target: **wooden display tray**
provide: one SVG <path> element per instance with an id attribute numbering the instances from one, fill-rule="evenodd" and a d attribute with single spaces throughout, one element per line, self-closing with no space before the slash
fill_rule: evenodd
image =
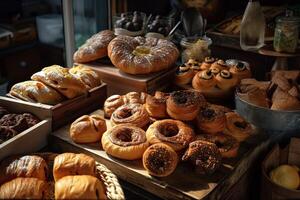
<path id="1" fill-rule="evenodd" d="M 37 107 L 33 107 L 29 105 L 25 105 L 21 104 L 16 100 L 10 98 L 4 97 L 0 97 L 0 105 L 7 109 L 11 112 L 16 113 L 21 113 L 28 112 L 33 114 L 37 116 L 41 121 L 37 124 L 24 131 L 20 133 L 16 136 L 6 141 L 0 145 L 0 160 L 8 156 L 16 154 L 21 154 L 35 152 L 41 149 L 47 145 L 48 136 L 51 132 L 51 119 L 49 113 L 45 109 Z"/>
<path id="2" fill-rule="evenodd" d="M 216 199 L 224 199 L 225 196 L 231 195 L 229 191 L 230 191 L 232 187 L 243 187 L 237 184 L 240 178 L 250 169 L 252 164 L 259 154 L 266 146 L 267 137 L 262 134 L 257 134 L 242 144 L 237 158 L 223 160 L 223 164 L 221 168 L 211 176 L 201 176 L 195 173 L 194 171 L 188 163 L 180 163 L 174 173 L 167 177 L 161 178 L 152 177 L 143 168 L 141 160 L 131 161 L 125 161 L 108 156 L 102 148 L 100 143 L 82 144 L 77 144 L 73 142 L 69 136 L 69 131 L 70 125 L 67 125 L 52 133 L 50 145 L 55 151 L 64 152 L 80 152 L 85 153 L 93 157 L 99 162 L 104 164 L 120 178 L 154 194 L 164 199 L 201 199 L 205 198 Z M 103 116 L 103 110 L 98 110 L 94 112 Z M 109 120 L 107 120 L 107 128 L 111 127 Z"/>
<path id="3" fill-rule="evenodd" d="M 79 96 L 72 99 L 66 100 L 58 104 L 54 105 L 49 105 L 38 103 L 27 102 L 19 99 L 14 100 L 20 104 L 32 106 L 34 108 L 42 108 L 48 111 L 48 115 L 52 117 L 52 129 L 54 130 L 70 122 L 78 117 L 82 115 L 90 112 L 96 109 L 102 108 L 107 96 L 107 84 L 103 84 L 99 86 L 92 89 L 85 95 Z M 8 96 L 15 98 L 9 94 Z"/>
<path id="4" fill-rule="evenodd" d="M 108 85 L 108 96 L 115 94 L 121 94 L 119 95 L 125 94 L 132 91 L 139 92 L 146 92 L 151 94 L 158 90 L 162 91 L 171 86 L 176 71 L 176 67 L 160 72 L 143 75 L 133 75 L 127 74 L 121 71 L 117 68 L 110 64 L 103 64 L 98 61 L 90 63 L 83 64 L 97 71 L 102 80 Z"/>

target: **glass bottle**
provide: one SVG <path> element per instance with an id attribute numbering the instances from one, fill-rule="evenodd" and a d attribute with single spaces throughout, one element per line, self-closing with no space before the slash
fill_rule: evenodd
<path id="1" fill-rule="evenodd" d="M 257 50 L 260 48 L 264 45 L 265 27 L 266 25 L 265 20 L 259 1 L 251 0 L 249 0 L 248 4 L 244 13 L 241 24 L 240 37 L 240 45 L 243 50 Z"/>

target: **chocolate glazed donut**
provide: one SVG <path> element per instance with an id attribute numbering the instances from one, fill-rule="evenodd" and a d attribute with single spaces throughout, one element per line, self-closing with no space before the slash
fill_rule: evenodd
<path id="1" fill-rule="evenodd" d="M 145 151 L 149 145 L 149 144 L 146 139 L 145 132 L 145 131 L 140 128 L 134 126 L 130 124 L 123 124 L 121 125 L 117 125 L 105 132 L 102 138 L 102 146 L 106 153 L 113 156 L 121 159 L 130 160 L 140 159 Z"/>
<path id="2" fill-rule="evenodd" d="M 111 119 L 112 125 L 120 124 L 129 123 L 136 126 L 141 128 L 145 128 L 145 127 L 150 121 L 149 115 L 144 106 L 141 104 L 131 103 L 133 104 L 126 104 L 116 109 L 112 114 Z"/>
<path id="3" fill-rule="evenodd" d="M 206 105 L 206 102 L 203 96 L 200 92 L 192 90 L 185 90 L 181 91 L 178 91 L 172 92 L 170 96 L 167 101 L 167 112 L 171 118 L 179 120 L 188 121 L 192 120 L 196 117 L 200 107 Z"/>

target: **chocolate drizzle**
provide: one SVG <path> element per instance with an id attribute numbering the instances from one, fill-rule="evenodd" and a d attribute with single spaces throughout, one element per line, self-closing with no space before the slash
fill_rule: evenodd
<path id="1" fill-rule="evenodd" d="M 146 138 L 145 133 L 142 129 L 136 127 L 132 127 L 124 125 L 121 125 L 113 127 L 109 135 L 109 138 L 112 143 L 119 146 L 125 146 L 123 147 L 129 146 L 138 145 L 142 143 L 146 142 Z"/>
<path id="2" fill-rule="evenodd" d="M 204 101 L 204 98 L 199 92 L 186 90 L 184 91 L 176 91 L 171 93 L 171 98 L 173 99 L 174 103 L 181 105 L 187 106 L 197 104 L 195 103 L 199 103 L 199 101 Z"/>

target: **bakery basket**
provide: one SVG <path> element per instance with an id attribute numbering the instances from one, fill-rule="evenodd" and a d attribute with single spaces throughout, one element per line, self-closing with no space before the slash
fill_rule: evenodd
<path id="1" fill-rule="evenodd" d="M 268 108 L 260 107 L 250 103 L 240 98 L 237 91 L 235 93 L 235 97 L 236 111 L 241 115 L 248 121 L 257 127 L 265 130 L 271 133 L 278 133 L 282 132 L 295 133 L 300 131 L 300 111 L 286 111 L 272 110 Z"/>
<path id="2" fill-rule="evenodd" d="M 102 180 L 103 184 L 104 184 L 106 193 L 107 199 L 112 200 L 121 200 L 125 199 L 125 197 L 123 191 L 117 178 L 115 174 L 114 174 L 104 165 L 100 163 L 96 162 L 96 174 L 98 179 Z M 53 167 L 54 159 L 58 154 L 46 152 L 47 153 L 35 153 L 34 155 L 40 156 L 41 157 L 45 160 L 48 165 L 49 171 L 50 172 L 52 172 Z M 48 178 L 49 189 L 49 193 L 46 195 L 48 200 L 49 199 L 54 199 L 54 181 L 52 173 L 50 173 L 50 174 Z"/>

